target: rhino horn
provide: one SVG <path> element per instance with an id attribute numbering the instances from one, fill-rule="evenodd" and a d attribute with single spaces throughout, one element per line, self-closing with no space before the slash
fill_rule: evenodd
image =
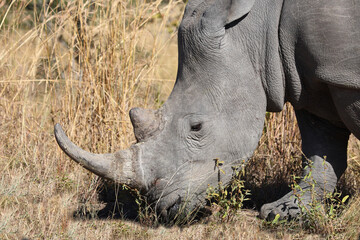
<path id="1" fill-rule="evenodd" d="M 133 188 L 141 189 L 144 185 L 139 179 L 141 179 L 139 172 L 140 167 L 138 162 L 136 159 L 136 152 L 135 148 L 124 150 L 109 154 L 96 154 L 88 152 L 75 145 L 74 143 L 70 141 L 59 124 L 55 124 L 54 131 L 55 137 L 59 146 L 68 156 L 88 170 L 99 176 L 116 182 L 117 183 L 125 184 Z"/>
<path id="2" fill-rule="evenodd" d="M 134 129 L 134 133 L 137 140 L 139 142 L 145 141 L 148 138 L 154 135 L 155 131 L 156 133 L 159 128 L 160 124 L 160 117 L 158 116 L 158 112 L 152 110 L 137 108 L 132 108 L 129 113 L 132 124 Z"/>

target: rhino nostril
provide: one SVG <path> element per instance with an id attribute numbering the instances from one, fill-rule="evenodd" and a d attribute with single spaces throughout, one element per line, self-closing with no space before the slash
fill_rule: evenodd
<path id="1" fill-rule="evenodd" d="M 179 203 L 175 203 L 172 207 L 170 207 L 169 211 L 173 213 L 177 213 L 179 209 L 180 205 Z"/>
<path id="2" fill-rule="evenodd" d="M 167 209 L 167 216 L 171 218 L 172 219 L 174 218 L 179 214 L 181 203 L 177 201 L 176 203 L 175 203 Z"/>

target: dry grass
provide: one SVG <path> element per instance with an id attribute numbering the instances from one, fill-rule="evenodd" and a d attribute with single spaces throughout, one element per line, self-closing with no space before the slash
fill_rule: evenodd
<path id="1" fill-rule="evenodd" d="M 73 212 L 82 209 L 99 210 L 103 206 L 97 196 L 98 179 L 72 162 L 58 148 L 53 135 L 53 126 L 57 121 L 63 125 L 72 140 L 84 148 L 96 152 L 110 152 L 127 147 L 135 141 L 127 112 L 134 106 L 158 108 L 168 95 L 174 82 L 176 71 L 176 27 L 179 22 L 184 5 L 182 1 L 122 1 L 72 1 L 58 0 L 47 5 L 39 1 L 0 1 L 0 8 L 0 97 L 0 239 L 18 239 L 22 238 L 39 239 L 186 239 L 190 238 L 233 239 L 320 239 L 327 233 L 327 237 L 356 239 L 360 226 L 359 197 L 353 197 L 348 207 L 341 216 L 327 225 L 335 231 L 319 231 L 311 235 L 308 230 L 294 225 L 285 225 L 269 228 L 256 218 L 256 212 L 248 210 L 240 211 L 231 223 L 224 223 L 213 217 L 201 223 L 183 228 L 177 227 L 167 228 L 163 227 L 151 228 L 129 221 L 117 219 L 100 219 L 80 220 L 73 217 Z M 293 172 L 299 171 L 299 139 L 295 119 L 289 106 L 284 113 L 267 115 L 267 128 L 256 154 L 248 168 L 247 180 L 253 191 L 256 207 L 266 200 L 262 196 L 266 195 L 275 198 L 278 193 L 269 193 L 269 186 L 277 186 L 280 193 Z M 349 150 L 349 168 L 342 182 L 341 188 L 353 194 L 359 189 L 360 173 L 360 142 L 352 138 Z"/>

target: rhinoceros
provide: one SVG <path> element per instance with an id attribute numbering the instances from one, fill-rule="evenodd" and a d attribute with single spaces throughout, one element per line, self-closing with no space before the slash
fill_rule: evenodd
<path id="1" fill-rule="evenodd" d="M 360 139 L 360 2 L 351 0 L 189 0 L 178 30 L 178 71 L 175 85 L 167 101 L 157 110 L 134 108 L 129 113 L 137 142 L 128 149 L 109 154 L 95 154 L 82 150 L 69 140 L 59 124 L 55 125 L 55 136 L 60 147 L 68 156 L 92 172 L 102 177 L 138 189 L 155 203 L 160 215 L 167 217 L 172 216 L 181 206 L 190 211 L 204 203 L 208 185 L 216 186 L 218 182 L 227 183 L 232 179 L 232 168 L 252 156 L 263 130 L 265 113 L 282 111 L 285 102 L 290 102 L 295 110 L 302 139 L 302 150 L 304 154 L 304 163 L 312 162 L 311 172 L 316 184 L 312 186 L 303 180 L 299 184 L 304 190 L 314 187 L 317 192 L 332 192 L 339 178 L 347 167 L 347 146 L 350 133 Z M 270 219 L 279 214 L 281 218 L 296 218 L 301 211 L 300 204 L 310 205 L 313 198 L 311 191 L 305 191 L 300 201 L 290 192 L 275 202 L 266 204 L 260 209 L 260 217 Z M 225 174 L 218 174 L 215 158 L 223 162 L 222 170 Z M 304 168 L 304 175 L 308 174 L 309 168 Z"/>

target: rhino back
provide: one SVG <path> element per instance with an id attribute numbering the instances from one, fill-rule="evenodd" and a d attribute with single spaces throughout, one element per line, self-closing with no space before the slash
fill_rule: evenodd
<path id="1" fill-rule="evenodd" d="M 287 99 L 297 108 L 306 108 L 311 112 L 317 112 L 320 116 L 334 121 L 339 120 L 334 105 L 329 102 L 330 94 L 328 89 L 328 85 L 338 86 L 343 88 L 360 89 L 360 1 L 356 0 L 290 0 L 284 2 L 279 29 L 279 34 L 281 50 L 286 78 L 286 87 Z"/>

